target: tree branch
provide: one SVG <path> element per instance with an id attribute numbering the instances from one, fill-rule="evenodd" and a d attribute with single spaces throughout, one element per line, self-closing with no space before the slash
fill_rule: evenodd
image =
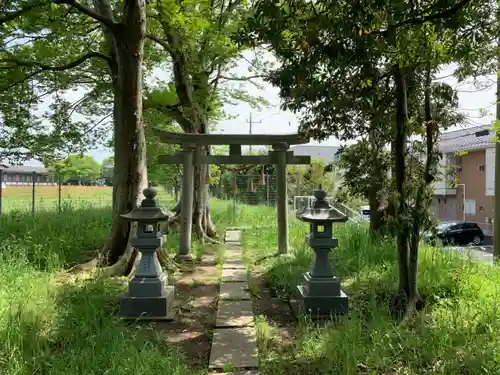
<path id="1" fill-rule="evenodd" d="M 472 0 L 461 0 L 454 5 L 440 12 L 435 13 L 427 16 L 423 16 L 415 18 L 412 18 L 404 20 L 392 25 L 392 28 L 398 28 L 405 25 L 411 25 L 422 24 L 426 22 L 432 21 L 443 18 L 447 18 L 453 16 L 457 12 L 466 6 Z"/>
<path id="2" fill-rule="evenodd" d="M 8 12 L 4 13 L 6 14 L 0 15 L 0 26 L 19 17 L 28 12 L 36 8 L 41 7 L 48 4 L 50 2 L 46 0 L 35 0 L 23 7 L 15 11 Z"/>
<path id="3" fill-rule="evenodd" d="M 144 103 L 143 109 L 155 109 L 163 113 L 172 117 L 184 130 L 186 129 L 190 130 L 187 132 L 194 132 L 195 128 L 192 123 L 184 114 L 182 110 L 182 106 L 180 104 L 170 105 L 152 105 L 151 102 L 146 99 Z"/>
<path id="4" fill-rule="evenodd" d="M 256 78 L 267 78 L 270 76 L 266 75 L 262 74 L 263 75 L 257 75 L 242 77 L 231 76 L 231 77 L 221 75 L 217 78 L 231 81 L 249 81 Z"/>
<path id="5" fill-rule="evenodd" d="M 260 78 L 266 78 L 270 76 L 264 74 L 260 75 L 256 75 L 243 77 L 231 76 L 224 76 L 219 74 L 219 71 L 217 75 L 211 82 L 210 81 L 211 85 L 216 86 L 221 81 L 219 80 L 231 81 L 248 82 L 252 84 L 256 87 L 260 89 L 264 88 L 263 87 L 261 83 L 255 82 L 254 83 L 253 79 Z"/>
<path id="6" fill-rule="evenodd" d="M 161 39 L 156 36 L 151 34 L 147 34 L 146 37 L 147 38 L 155 42 L 161 46 L 163 48 L 172 56 L 174 55 L 174 51 L 167 41 Z"/>
<path id="7" fill-rule="evenodd" d="M 45 71 L 63 71 L 71 69 L 76 67 L 82 64 L 86 61 L 92 58 L 99 58 L 104 60 L 109 63 L 110 62 L 110 58 L 98 52 L 90 52 L 83 55 L 71 62 L 64 65 L 58 66 L 52 66 L 39 63 L 34 61 L 30 61 L 20 60 L 14 58 L 0 59 L 0 63 L 3 62 L 11 63 L 15 66 L 36 67 L 40 68 L 38 70 L 27 75 L 21 79 L 8 86 L 7 88 L 0 90 L 0 92 L 5 92 L 19 84 L 26 81 L 35 76 Z"/>
<path id="8" fill-rule="evenodd" d="M 53 66 L 42 64 L 38 62 L 34 61 L 20 60 L 13 58 L 0 59 L 0 62 L 12 63 L 16 66 L 34 66 L 39 67 L 40 71 L 63 71 L 71 69 L 80 65 L 86 61 L 92 58 L 99 58 L 104 60 L 109 63 L 110 57 L 106 56 L 99 52 L 90 52 L 83 55 L 71 62 L 60 66 Z"/>
<path id="9" fill-rule="evenodd" d="M 78 10 L 82 13 L 100 22 L 114 32 L 116 28 L 116 24 L 113 20 L 106 17 L 79 3 L 74 0 L 51 0 L 56 4 L 66 4 L 71 6 Z"/>
<path id="10" fill-rule="evenodd" d="M 425 16 L 422 15 L 414 18 L 409 18 L 388 26 L 386 30 L 377 30 L 366 32 L 362 32 L 363 35 L 368 35 L 372 34 L 386 36 L 391 32 L 401 27 L 408 25 L 418 25 L 444 18 L 448 18 L 452 16 L 460 10 L 469 4 L 473 0 L 459 0 L 456 4 L 441 11 Z M 427 11 L 422 12 L 425 14 Z"/>

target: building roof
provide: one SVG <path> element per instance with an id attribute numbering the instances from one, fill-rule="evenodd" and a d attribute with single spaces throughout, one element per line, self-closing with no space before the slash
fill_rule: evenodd
<path id="1" fill-rule="evenodd" d="M 36 166 L 19 165 L 21 166 L 11 165 L 7 165 L 2 163 L 1 165 L 0 163 L 0 167 L 4 172 L 5 173 L 32 173 L 34 172 L 40 174 L 46 174 L 50 172 L 44 167 Z"/>
<path id="2" fill-rule="evenodd" d="M 439 145 L 440 151 L 445 152 L 464 151 L 474 149 L 481 149 L 494 147 L 494 141 L 495 135 L 490 125 L 484 125 L 475 127 L 461 129 L 454 131 L 444 133 L 440 136 Z"/>
<path id="3" fill-rule="evenodd" d="M 338 151 L 340 150 L 340 146 L 311 145 L 299 145 L 291 147 L 290 146 L 290 150 L 294 152 L 294 155 L 301 156 L 309 156 L 313 159 L 321 159 L 326 163 L 330 163 L 338 159 Z"/>

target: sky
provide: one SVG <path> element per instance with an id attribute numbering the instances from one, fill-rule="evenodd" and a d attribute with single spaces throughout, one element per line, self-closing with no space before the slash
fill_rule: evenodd
<path id="1" fill-rule="evenodd" d="M 279 89 L 261 80 L 254 80 L 264 87 L 259 88 L 249 82 L 237 83 L 250 94 L 264 97 L 271 105 L 260 110 L 252 109 L 247 103 L 241 103 L 237 105 L 226 105 L 224 110 L 235 118 L 220 121 L 217 125 L 214 133 L 239 134 L 249 133 L 249 125 L 248 121 L 251 114 L 253 119 L 252 134 L 273 134 L 292 133 L 297 131 L 299 125 L 297 116 L 290 112 L 280 110 Z M 495 117 L 495 95 L 496 91 L 495 76 L 481 78 L 478 86 L 471 81 L 459 84 L 451 75 L 453 71 L 453 66 L 444 68 L 438 76 L 438 80 L 448 83 L 458 90 L 460 110 L 467 115 L 467 127 L 491 124 Z M 246 59 L 241 61 L 233 71 L 234 74 L 241 77 L 251 75 L 248 71 L 250 65 Z M 100 162 L 107 157 L 113 155 L 110 150 L 103 148 L 97 148 L 88 153 Z M 309 144 L 333 145 L 337 146 L 342 144 L 337 139 L 331 138 L 321 143 L 313 141 Z M 167 74 L 158 69 L 153 74 L 155 78 L 165 82 L 167 78 Z M 83 94 L 78 91 L 73 91 L 66 97 L 76 100 Z M 269 55 L 265 59 L 272 59 Z"/>

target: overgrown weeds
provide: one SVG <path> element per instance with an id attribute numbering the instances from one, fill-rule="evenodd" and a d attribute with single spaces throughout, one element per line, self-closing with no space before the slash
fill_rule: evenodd
<path id="1" fill-rule="evenodd" d="M 319 325 L 303 317 L 297 323 L 293 344 L 284 346 L 261 333 L 279 329 L 272 326 L 272 319 L 260 318 L 258 325 L 263 374 L 420 374 L 494 374 L 500 372 L 500 321 L 498 317 L 500 290 L 500 270 L 485 264 L 476 263 L 457 254 L 426 246 L 421 246 L 418 279 L 420 290 L 426 301 L 424 309 L 409 319 L 402 321 L 393 319 L 390 309 L 391 300 L 397 288 L 397 269 L 395 244 L 393 239 L 372 240 L 363 226 L 339 225 L 333 229 L 339 240 L 339 248 L 332 251 L 331 260 L 337 275 L 341 277 L 343 288 L 350 297 L 350 314 L 334 324 Z M 295 221 L 292 225 L 290 236 L 292 256 L 266 259 L 259 267 L 265 274 L 268 285 L 275 289 L 280 299 L 292 296 L 304 273 L 309 267 L 313 253 L 305 244 L 304 237 L 309 227 Z M 245 231 L 244 241 L 250 258 L 255 259 L 276 251 L 276 235 L 274 227 L 259 227 L 262 217 L 253 221 L 256 229 Z M 269 210 L 267 222 L 271 222 L 275 213 Z"/>
<path id="2" fill-rule="evenodd" d="M 14 212 L 0 217 L 0 309 L 0 373 L 7 375 L 55 374 L 80 375 L 94 374 L 135 375 L 141 373 L 182 375 L 191 374 L 182 357 L 166 342 L 166 338 L 147 326 L 124 322 L 119 319 L 119 295 L 125 291 L 125 279 L 101 280 L 76 280 L 70 277 L 60 277 L 64 269 L 85 259 L 87 252 L 100 247 L 106 238 L 110 225 L 110 208 L 90 209 L 74 209 L 68 207 L 62 212 L 39 212 L 33 217 L 28 213 Z"/>

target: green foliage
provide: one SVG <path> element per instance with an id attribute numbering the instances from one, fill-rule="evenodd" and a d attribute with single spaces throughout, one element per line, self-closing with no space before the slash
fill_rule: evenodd
<path id="1" fill-rule="evenodd" d="M 19 2 L 9 5 L 6 18 L 0 20 L 0 109 L 3 125 L 0 140 L 1 156 L 16 159 L 36 157 L 40 159 L 51 158 L 60 159 L 69 153 L 84 152 L 99 144 L 109 145 L 113 128 L 114 58 L 106 34 L 100 24 L 74 7 L 65 7 L 42 1 L 39 6 L 31 7 L 31 3 Z M 203 1 L 184 1 L 181 8 L 175 0 L 163 0 L 148 6 L 148 40 L 145 45 L 145 85 L 146 109 L 155 108 L 168 117 L 167 122 L 175 122 L 182 128 L 190 130 L 203 125 L 213 126 L 213 122 L 226 116 L 222 108 L 223 104 L 244 101 L 255 107 L 267 103 L 261 98 L 250 96 L 232 83 L 252 81 L 260 72 L 247 76 L 235 76 L 232 72 L 247 46 L 236 43 L 229 37 L 235 33 L 249 14 L 249 4 L 245 2 Z M 167 72 L 166 82 L 151 80 L 155 67 Z M 117 21 L 121 16 L 121 2 L 111 2 L 110 5 Z M 51 102 L 46 112 L 35 112 L 45 99 Z M 77 92 L 77 100 L 67 95 Z M 25 7 L 26 11 L 15 12 Z M 259 64 L 254 65 L 258 71 Z"/>
<path id="2" fill-rule="evenodd" d="M 291 346 L 276 339 L 283 332 L 278 319 L 284 310 L 278 308 L 275 313 L 269 312 L 256 321 L 262 372 L 283 373 L 365 374 L 379 374 L 402 373 L 415 375 L 454 374 L 465 372 L 472 374 L 495 373 L 500 365 L 496 350 L 500 342 L 500 321 L 496 318 L 498 286 L 500 271 L 496 268 L 470 259 L 452 251 L 423 246 L 419 262 L 419 285 L 426 302 L 425 308 L 417 314 L 402 321 L 394 319 L 390 314 L 391 302 L 398 278 L 396 242 L 393 238 L 375 239 L 369 235 L 367 228 L 347 224 L 334 226 L 334 232 L 339 241 L 339 247 L 333 251 L 330 258 L 336 273 L 342 279 L 342 287 L 349 296 L 349 316 L 334 323 L 319 324 L 306 318 L 300 319 Z M 270 257 L 276 250 L 276 226 L 260 224 L 274 220 L 275 212 L 272 208 L 246 207 L 242 214 L 247 225 L 253 225 L 253 229 L 244 232 L 243 242 L 249 266 L 260 260 L 259 270 L 264 273 L 268 284 L 280 296 L 294 295 L 296 287 L 311 264 L 313 253 L 303 240 L 309 229 L 305 224 L 292 221 L 290 231 L 290 246 L 293 250 L 290 257 Z"/>
<path id="3" fill-rule="evenodd" d="M 310 165 L 305 166 L 301 165 L 292 165 L 287 168 L 288 180 L 290 182 L 288 186 L 289 196 L 300 195 L 310 194 L 321 185 L 323 189 L 327 191 L 330 196 L 334 196 L 341 184 L 342 178 L 336 166 L 332 165 L 328 169 L 323 160 L 319 159 L 313 159 Z"/>
<path id="4" fill-rule="evenodd" d="M 112 179 L 113 178 L 114 168 L 114 157 L 112 156 L 105 159 L 104 159 L 101 165 L 101 176 L 104 178 L 108 179 Z"/>
<path id="5" fill-rule="evenodd" d="M 215 121 L 227 116 L 223 109 L 223 104 L 231 104 L 244 101 L 254 107 L 267 103 L 262 98 L 250 96 L 243 90 L 231 84 L 233 82 L 252 82 L 253 76 L 237 76 L 232 73 L 248 45 L 235 43 L 231 37 L 242 25 L 249 15 L 249 3 L 236 1 L 232 2 L 218 1 L 183 1 L 181 5 L 173 0 L 163 0 L 150 7 L 149 31 L 155 38 L 156 46 L 170 58 L 165 65 L 169 71 L 173 72 L 171 82 L 159 82 L 152 85 L 146 107 L 160 112 L 174 120 L 186 132 L 197 132 L 206 133 Z"/>
<path id="6" fill-rule="evenodd" d="M 104 50 L 101 28 L 88 17 L 73 8 L 69 9 L 53 5 L 49 2 L 40 2 L 41 5 L 0 26 L 4 37 L 0 45 L 0 112 L 4 118 L 0 148 L 6 156 L 44 158 L 48 156 L 59 158 L 65 154 L 85 151 L 107 138 L 106 134 L 109 129 L 108 115 L 110 111 L 110 80 L 105 53 L 100 53 Z M 46 112 L 35 111 L 46 100 L 51 102 Z M 79 98 L 73 101 L 68 99 L 68 94 L 79 90 Z M 27 4 L 15 3 L 19 9 Z"/>
<path id="7" fill-rule="evenodd" d="M 61 161 L 56 161 L 47 165 L 48 169 L 53 171 L 62 176 L 63 181 L 71 180 L 90 181 L 97 179 L 101 174 L 101 165 L 89 155 L 69 155 L 67 158 Z"/>
<path id="8" fill-rule="evenodd" d="M 377 192 L 378 198 L 383 198 L 392 188 L 388 173 L 391 165 L 391 161 L 389 151 L 379 147 L 367 139 L 362 139 L 353 145 L 342 148 L 340 155 L 340 165 L 344 172 L 344 185 L 351 195 L 364 197 L 367 201 L 370 195 L 371 189 L 375 188 Z"/>

